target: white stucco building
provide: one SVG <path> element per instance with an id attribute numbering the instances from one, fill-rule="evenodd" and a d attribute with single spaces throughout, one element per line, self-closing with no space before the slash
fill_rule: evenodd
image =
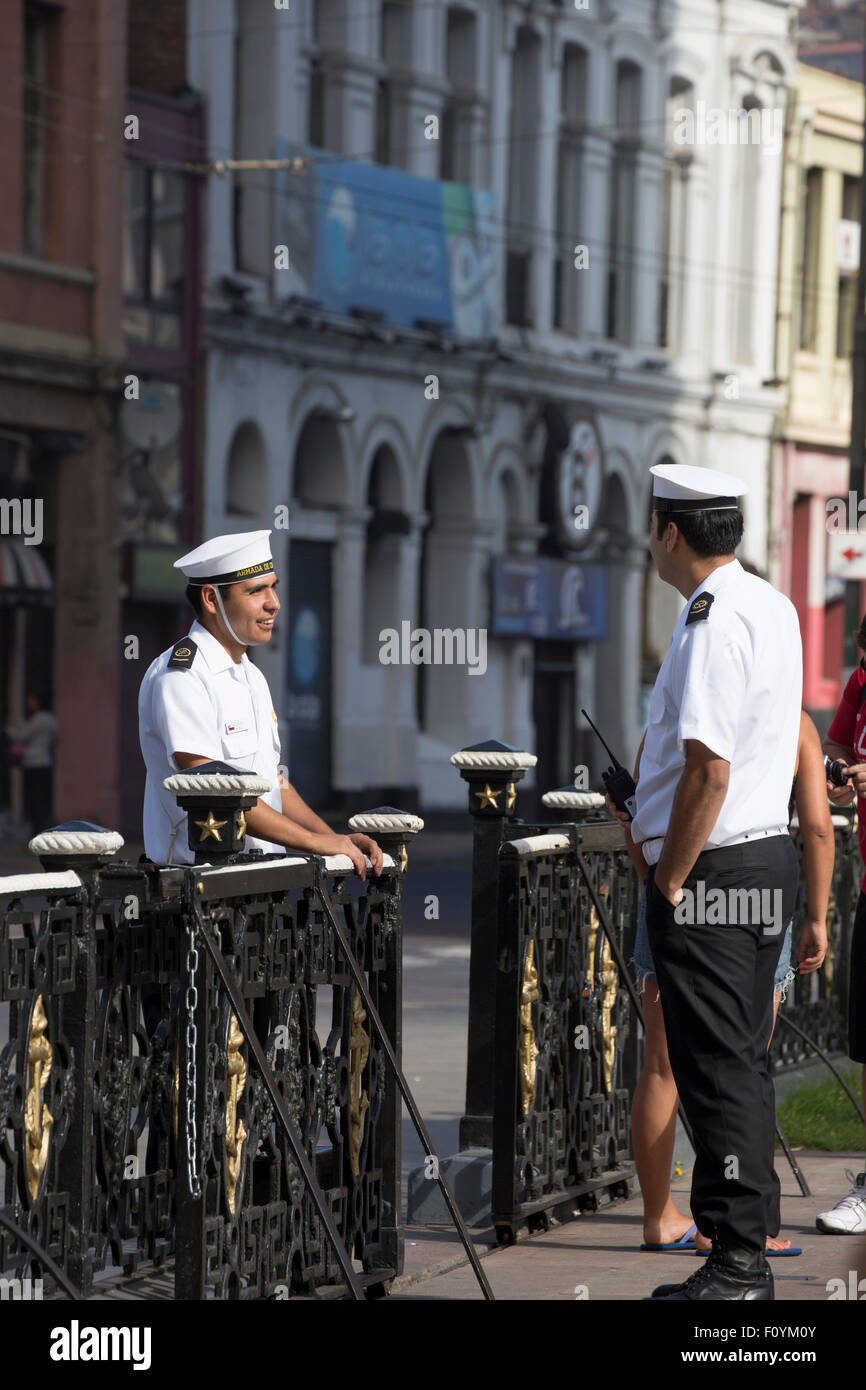
<path id="1" fill-rule="evenodd" d="M 306 153 L 304 172 L 210 176 L 206 197 L 203 534 L 276 523 L 274 552 L 287 594 L 280 633 L 261 660 L 289 729 L 290 775 L 317 804 L 383 795 L 424 809 L 464 807 L 465 789 L 447 760 L 455 748 L 492 736 L 539 754 L 539 791 L 571 778 L 574 761 L 601 762 L 577 712 L 586 705 L 624 761 L 632 760 L 643 724 L 642 688 L 653 680 L 679 606 L 679 596 L 646 580 L 649 466 L 664 459 L 739 472 L 749 483 L 743 556 L 766 566 L 768 439 L 781 398 L 772 376 L 782 141 L 766 118 L 763 140 L 729 143 L 710 143 L 708 112 L 754 107 L 783 116 L 793 69 L 787 5 L 757 0 L 731 4 L 563 3 L 347 3 L 337 0 L 188 0 L 189 78 L 206 99 L 209 156 L 262 159 Z M 486 668 L 381 664 L 379 632 L 411 627 L 488 630 Z M 676 143 L 684 110 L 695 113 L 692 143 Z"/>

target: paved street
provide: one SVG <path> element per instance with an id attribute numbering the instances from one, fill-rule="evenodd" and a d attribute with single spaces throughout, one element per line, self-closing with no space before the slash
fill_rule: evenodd
<path id="1" fill-rule="evenodd" d="M 638 1252 L 642 1238 L 640 1195 L 597 1214 L 587 1214 L 544 1233 L 535 1234 L 506 1249 L 493 1248 L 493 1232 L 475 1233 L 481 1248 L 492 1252 L 485 1258 L 483 1268 L 497 1298 L 536 1301 L 641 1300 L 659 1283 L 682 1281 L 698 1267 L 698 1257 L 688 1253 L 654 1254 Z M 859 1166 L 863 1155 L 801 1152 L 797 1155 L 813 1195 L 804 1199 L 783 1157 L 776 1161 L 782 1187 L 782 1235 L 804 1249 L 801 1256 L 772 1259 L 776 1302 L 828 1302 L 828 1280 L 841 1279 L 850 1291 L 854 1271 L 857 1281 L 866 1278 L 866 1236 L 830 1236 L 819 1234 L 814 1225 L 815 1214 L 833 1205 L 849 1189 L 842 1170 Z M 428 1246 L 423 1228 L 407 1231 L 406 1274 L 395 1288 L 392 1297 L 419 1300 L 481 1299 L 482 1295 L 466 1259 L 447 1272 L 418 1278 L 419 1268 L 446 1265 L 461 1258 L 459 1242 L 442 1234 Z M 681 1210 L 688 1211 L 689 1171 L 671 1184 Z"/>

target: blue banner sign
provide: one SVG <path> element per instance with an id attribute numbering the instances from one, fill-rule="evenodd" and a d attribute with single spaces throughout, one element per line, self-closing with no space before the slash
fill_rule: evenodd
<path id="1" fill-rule="evenodd" d="M 492 636 L 516 636 L 573 641 L 602 640 L 606 635 L 606 577 L 603 565 L 577 564 L 549 557 L 494 557 L 492 568 L 490 632 Z"/>
<path id="2" fill-rule="evenodd" d="M 499 301 L 493 192 L 422 178 L 401 171 L 354 160 L 334 159 L 321 151 L 299 150 L 281 142 L 280 158 L 300 153 L 313 159 L 300 174 L 283 171 L 279 177 L 278 241 L 287 245 L 294 291 L 319 301 L 326 311 L 347 315 L 356 310 L 379 314 L 390 324 L 413 326 L 420 320 L 466 338 L 489 338 L 497 334 Z"/>

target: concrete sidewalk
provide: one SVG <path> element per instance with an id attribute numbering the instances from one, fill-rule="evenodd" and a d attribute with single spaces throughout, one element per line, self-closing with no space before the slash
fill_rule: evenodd
<path id="1" fill-rule="evenodd" d="M 699 1266 L 701 1258 L 692 1253 L 655 1254 L 640 1252 L 642 1209 L 639 1193 L 628 1201 L 519 1240 L 512 1248 L 497 1248 L 493 1230 L 471 1233 L 484 1260 L 483 1268 L 497 1299 L 539 1301 L 609 1300 L 632 1301 L 644 1299 L 658 1283 L 683 1281 Z M 782 1184 L 782 1237 L 803 1248 L 801 1257 L 772 1257 L 776 1302 L 827 1301 L 837 1286 L 826 1287 L 831 1279 L 842 1279 L 848 1299 L 852 1285 L 866 1277 L 866 1236 L 823 1236 L 815 1227 L 815 1215 L 833 1206 L 851 1187 L 843 1170 L 861 1171 L 863 1155 L 800 1151 L 796 1154 L 813 1196 L 804 1198 L 781 1153 L 777 1155 L 777 1168 Z M 482 1294 L 456 1234 L 443 1228 L 407 1228 L 405 1274 L 393 1285 L 391 1299 L 420 1301 L 482 1299 Z M 671 1182 L 679 1208 L 688 1213 L 690 1172 Z"/>

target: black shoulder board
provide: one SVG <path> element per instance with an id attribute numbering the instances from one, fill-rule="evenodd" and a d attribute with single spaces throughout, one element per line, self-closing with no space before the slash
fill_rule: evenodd
<path id="1" fill-rule="evenodd" d="M 190 667 L 197 653 L 197 644 L 189 637 L 182 639 L 174 648 L 166 669 L 185 669 Z"/>
<path id="2" fill-rule="evenodd" d="M 685 625 L 689 625 L 708 617 L 711 606 L 714 600 L 714 596 L 711 592 L 704 591 L 694 600 L 689 609 Z"/>

